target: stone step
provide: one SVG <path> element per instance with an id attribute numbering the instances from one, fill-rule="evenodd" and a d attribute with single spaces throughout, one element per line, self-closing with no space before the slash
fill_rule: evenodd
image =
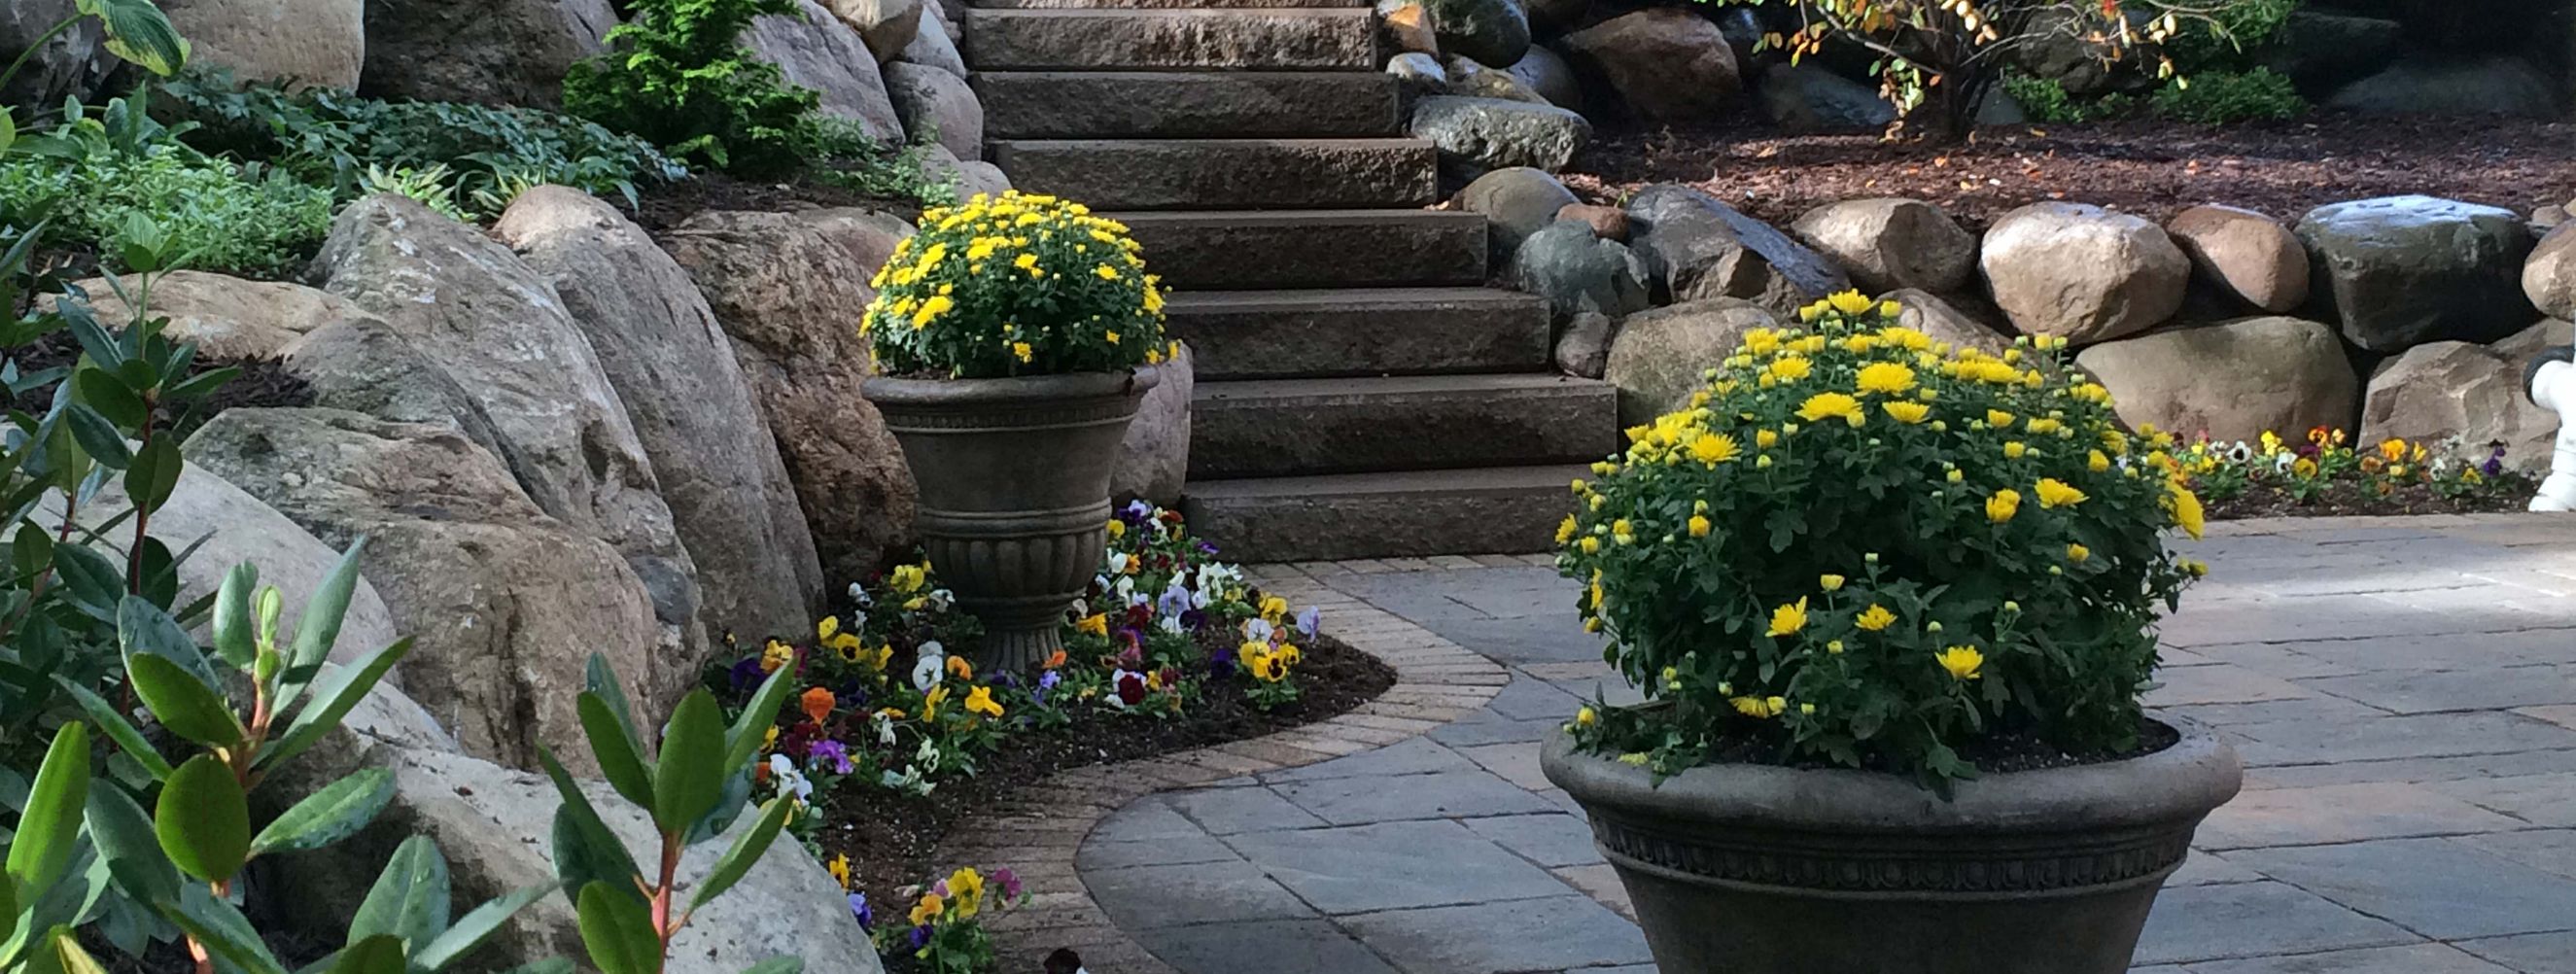
<path id="1" fill-rule="evenodd" d="M 1373 71 L 1378 67 L 1375 13 L 1365 6 L 1333 7 L 1208 9 L 969 9 L 964 25 L 963 57 L 975 71 L 1204 69 Z"/>
<path id="2" fill-rule="evenodd" d="M 1438 201 L 1437 149 L 1425 139 L 1175 139 L 1171 140 L 1021 140 L 996 142 L 988 156 L 1010 176 L 1013 186 L 1023 191 L 1061 196 L 1100 209 L 1282 209 L 1342 207 L 1419 207 Z"/>
<path id="3" fill-rule="evenodd" d="M 1488 553 L 1515 554 L 1551 551 L 1556 524 L 1575 508 L 1569 481 L 1590 475 L 1585 466 L 1575 465 L 1441 470 L 1190 482 L 1182 506 L 1193 534 L 1211 540 L 1228 560 L 1251 562 L 1304 561 Z"/>
<path id="4" fill-rule="evenodd" d="M 1129 227 L 1142 246 L 1148 268 L 1177 290 L 1206 290 L 1471 285 L 1485 282 L 1487 218 L 1477 213 L 1415 210 L 1329 210 L 1323 211 L 1106 213 Z"/>
<path id="5" fill-rule="evenodd" d="M 1075 138 L 1307 137 L 1312 138 L 1388 137 L 1402 135 L 1396 78 L 1381 72 L 981 72 L 971 82 L 985 110 L 985 134 L 992 139 Z"/>
<path id="6" fill-rule="evenodd" d="M 1546 371 L 1551 361 L 1549 308 L 1544 298 L 1512 291 L 1478 288 L 1350 289 L 1176 292 L 1165 305 L 1171 332 L 1191 345 L 1194 374 L 1202 381 L 1244 379 L 1528 371 Z"/>
<path id="7" fill-rule="evenodd" d="M 1605 383 L 1548 374 L 1507 374 L 1202 382 L 1194 387 L 1189 475 L 1191 480 L 1589 462 L 1613 452 L 1618 438 L 1615 389 Z"/>

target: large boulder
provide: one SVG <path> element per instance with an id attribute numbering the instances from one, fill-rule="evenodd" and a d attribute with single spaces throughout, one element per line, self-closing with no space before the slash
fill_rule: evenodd
<path id="1" fill-rule="evenodd" d="M 1575 195 L 1553 176 L 1536 168 L 1513 167 L 1494 170 L 1469 183 L 1457 196 L 1457 205 L 1469 212 L 1484 214 L 1489 219 L 1489 238 L 1498 253 L 1509 255 L 1532 233 L 1555 222 L 1561 208 L 1579 203 Z"/>
<path id="2" fill-rule="evenodd" d="M 394 628 L 415 641 L 402 666 L 404 687 L 472 753 L 518 767 L 534 767 L 540 744 L 577 766 L 591 763 L 574 707 L 588 654 L 607 654 L 647 723 L 697 675 L 696 664 L 657 652 L 661 628 L 644 583 L 612 547 L 544 513 L 493 456 L 439 426 L 389 423 L 338 409 L 230 409 L 207 423 L 185 445 L 195 461 L 281 512 L 329 546 L 344 548 L 363 535 L 369 540 L 359 563 L 391 614 Z"/>
<path id="3" fill-rule="evenodd" d="M 2309 269 L 2306 253 L 2290 230 L 2259 212 L 2226 206 L 2200 205 L 2184 210 L 2167 223 L 2166 232 L 2191 260 L 2199 278 L 2229 297 L 2267 312 L 2284 314 L 2304 304 L 2309 294 Z"/>
<path id="4" fill-rule="evenodd" d="M 856 123 L 868 137 L 892 144 L 904 142 L 904 127 L 893 106 L 875 55 L 860 33 L 814 0 L 798 0 L 798 13 L 761 15 L 739 36 L 739 44 L 762 60 L 779 66 L 787 83 L 819 92 L 821 112 Z M 917 0 L 910 0 L 903 11 L 906 25 L 916 25 L 919 19 Z M 889 57 L 912 38 L 909 27 L 888 53 Z"/>
<path id="5" fill-rule="evenodd" d="M 357 88 L 366 53 L 363 0 L 165 0 L 160 5 L 172 25 L 190 43 L 190 66 L 227 68 L 241 82 L 275 82 L 343 89 Z"/>
<path id="6" fill-rule="evenodd" d="M 695 216 L 663 236 L 662 244 L 689 273 L 709 302 L 765 416 L 812 531 L 828 579 L 836 584 L 868 578 L 888 551 L 911 543 L 918 493 L 899 447 L 876 409 L 857 392 L 870 370 L 871 352 L 856 329 L 869 300 L 864 284 L 870 276 L 843 250 L 793 214 L 712 210 Z"/>
<path id="7" fill-rule="evenodd" d="M 280 349 L 287 369 L 307 383 L 316 406 L 354 411 L 392 422 L 436 425 L 446 428 L 496 456 L 503 456 L 503 439 L 489 418 L 453 376 L 435 365 L 387 322 L 371 314 L 361 314 L 323 325 Z"/>
<path id="8" fill-rule="evenodd" d="M 1898 324 L 1924 333 L 1936 341 L 1963 348 L 1974 348 L 1998 355 L 2012 344 L 2012 338 L 1996 326 L 1960 307 L 1958 301 L 1917 289 L 1900 289 L 1883 294 L 1881 301 L 1895 301 L 1900 305 Z"/>
<path id="9" fill-rule="evenodd" d="M 1796 238 L 1839 263 L 1858 287 L 1871 292 L 1911 288 L 1939 292 L 1957 291 L 1967 283 L 1976 266 L 1979 239 L 1931 203 L 1902 198 L 1844 200 L 1820 206 L 1801 215 L 1789 228 Z"/>
<path id="10" fill-rule="evenodd" d="M 282 884 L 297 891 L 290 908 L 304 929 L 334 933 L 343 929 L 374 879 L 401 841 L 418 835 L 435 841 L 447 863 L 456 903 L 477 904 L 515 890 L 552 885 L 556 878 L 551 827 L 561 797 L 549 779 L 458 754 L 386 743 L 371 747 L 364 763 L 393 772 L 394 797 L 365 830 L 326 850 L 267 857 Z M 695 913 L 669 946 L 666 974 L 736 974 L 773 957 L 800 957 L 806 974 L 880 974 L 881 962 L 833 878 L 790 836 L 781 836 L 738 883 Z M 550 958 L 586 957 L 573 904 L 559 892 L 547 894 L 515 915 L 473 956 L 477 969 L 502 970 Z M 607 826 L 631 852 L 649 864 L 662 845 L 646 813 L 599 781 L 581 786 Z M 678 866 L 679 896 L 686 900 L 755 815 L 745 813 L 725 833 L 690 847 Z"/>
<path id="11" fill-rule="evenodd" d="M 1194 382 L 1194 357 L 1185 343 L 1178 352 L 1158 366 L 1159 382 L 1146 393 L 1122 440 L 1112 478 L 1112 495 L 1120 502 L 1140 498 L 1168 507 L 1179 504 L 1188 468 Z"/>
<path id="12" fill-rule="evenodd" d="M 970 72 L 949 33 L 939 20 L 938 5 L 922 5 L 919 29 L 896 57 L 895 61 L 937 68 L 964 79 Z"/>
<path id="13" fill-rule="evenodd" d="M 1485 66 L 1506 67 L 1518 61 L 1530 46 L 1531 37 L 1526 17 L 1516 0 L 1425 0 L 1423 5 L 1429 15 L 1440 49 L 1447 53 L 1471 58 Z"/>
<path id="14" fill-rule="evenodd" d="M 925 5 L 919 0 L 829 0 L 827 13 L 861 37 L 868 52 L 878 61 L 894 60 L 923 30 L 933 27 L 922 20 Z"/>
<path id="15" fill-rule="evenodd" d="M 474 227 L 449 219 L 406 197 L 379 193 L 344 209 L 313 266 L 328 290 L 377 315 L 435 367 L 455 379 L 499 438 L 500 456 L 537 507 L 583 534 L 604 540 L 621 553 L 650 589 L 665 632 L 658 642 L 672 663 L 693 669 L 708 653 L 699 628 L 696 572 L 658 488 L 653 467 L 597 354 L 546 276 Z"/>
<path id="16" fill-rule="evenodd" d="M 2526 395 L 2523 379 L 2529 355 L 2508 352 L 2515 339 L 2490 345 L 2451 341 L 2422 344 L 2380 364 L 2370 378 L 2363 408 L 2361 435 L 2364 443 L 2395 437 L 2437 445 L 2455 437 L 2457 459 L 2484 460 L 2492 443 L 2504 444 L 2506 465 L 2522 469 L 2545 468 L 2552 457 L 2559 421 L 2558 413 L 2535 406 Z M 2569 342 L 2569 327 L 2563 322 L 2546 322 L 2531 327 L 2534 344 L 2554 338 L 2557 345 Z"/>
<path id="17" fill-rule="evenodd" d="M 286 349 L 321 328 L 352 319 L 375 317 L 350 300 L 328 292 L 289 282 L 257 282 L 203 271 L 177 270 L 152 278 L 149 306 L 152 316 L 169 319 L 162 335 L 196 345 L 199 357 L 225 361 L 281 357 Z M 121 295 L 135 294 L 143 279 L 129 274 L 112 283 L 102 277 L 78 281 L 98 319 L 109 322 L 132 321 L 134 312 Z"/>
<path id="18" fill-rule="evenodd" d="M 2545 315 L 2560 320 L 2576 319 L 2576 232 L 2566 231 L 2562 228 L 2551 229 L 2533 250 L 2521 269 L 2520 282 L 2527 299 Z"/>
<path id="19" fill-rule="evenodd" d="M 1557 222 L 1541 228 L 1524 239 L 1504 270 L 1504 278 L 1516 289 L 1547 298 L 1556 315 L 1565 317 L 1592 311 L 1616 319 L 1644 309 L 1650 304 L 1646 267 L 1632 251 L 1618 242 L 1596 238 L 1588 225 L 1575 222 Z"/>
<path id="20" fill-rule="evenodd" d="M 2075 359 L 2110 391 L 2119 416 L 2130 425 L 2149 423 L 2186 436 L 2203 433 L 2217 440 L 2252 440 L 2266 431 L 2304 430 L 2320 426 L 2349 430 L 2358 404 L 2359 382 L 2332 328 L 2321 323 L 2282 317 L 2261 317 L 2158 332 L 2086 347 Z"/>
<path id="21" fill-rule="evenodd" d="M 1432 141 L 1448 162 L 1461 163 L 1474 170 L 1527 166 L 1552 172 L 1563 169 L 1592 137 L 1591 125 L 1579 114 L 1546 104 L 1502 99 L 1437 96 L 1417 100 L 1407 128 L 1411 136 Z"/>
<path id="22" fill-rule="evenodd" d="M 1687 405 L 1693 393 L 1707 385 L 1703 374 L 1737 351 L 1745 333 L 1753 329 L 1778 326 L 1780 321 L 1769 309 L 1739 299 L 1719 298 L 1684 302 L 1632 315 L 1621 322 L 1609 349 L 1602 378 L 1616 388 L 1620 423 L 1631 426 L 1652 421 L 1655 417 Z"/>
<path id="23" fill-rule="evenodd" d="M 1561 46 L 1575 68 L 1603 80 L 1626 112 L 1649 124 L 1710 122 L 1722 115 L 1743 87 L 1735 56 L 1717 25 L 1687 9 L 1657 7 L 1626 14 L 1565 36 Z"/>
<path id="24" fill-rule="evenodd" d="M 1854 81 L 1819 66 L 1775 63 L 1762 72 L 1758 95 L 1765 112 L 1774 122 L 1791 131 L 1811 132 L 1837 130 L 1882 129 L 1896 119 L 1896 111 L 1875 87 Z"/>
<path id="25" fill-rule="evenodd" d="M 1604 315 L 1593 312 L 1583 312 L 1573 316 L 1557 338 L 1553 350 L 1553 361 L 1561 372 L 1583 378 L 1598 379 L 1604 375 L 1616 324 Z"/>
<path id="26" fill-rule="evenodd" d="M 2100 33 L 2092 24 L 2100 18 L 2059 4 L 2029 13 L 2008 59 L 2020 72 L 2039 79 L 2058 82 L 2070 95 L 2088 96 L 2137 87 L 2150 79 L 2140 63 L 2153 59 L 2127 56 L 2099 40 Z"/>
<path id="27" fill-rule="evenodd" d="M 1526 85 L 1515 75 L 1503 69 L 1490 68 L 1462 56 L 1452 56 L 1443 65 L 1449 81 L 1446 93 L 1454 96 L 1516 101 L 1547 105 L 1551 102 Z"/>
<path id="28" fill-rule="evenodd" d="M 2559 118 L 2559 98 L 2549 77 L 2519 57 L 2465 58 L 2445 55 L 2406 60 L 2340 88 L 2326 102 L 2327 107 L 2367 114 L 2392 115 L 2502 115 L 2544 119 Z"/>
<path id="29" fill-rule="evenodd" d="M 2306 91 L 2327 90 L 2383 66 L 2404 39 L 2405 25 L 2395 20 L 2301 8 L 2293 10 L 2277 35 L 2275 48 L 2267 57 L 2267 66 L 2290 78 Z"/>
<path id="30" fill-rule="evenodd" d="M 1581 88 L 1571 66 L 1556 52 L 1544 46 L 1533 45 L 1519 61 L 1508 66 L 1505 70 L 1529 89 L 1556 106 L 1578 111 L 1584 108 Z"/>
<path id="31" fill-rule="evenodd" d="M 560 105 L 563 79 L 574 62 L 602 53 L 606 33 L 619 22 L 609 0 L 366 0 L 364 14 L 365 54 L 359 92 L 379 98 L 553 107 Z"/>
<path id="32" fill-rule="evenodd" d="M 520 195 L 499 219 L 495 233 L 550 279 L 572 317 L 598 354 L 605 374 L 628 407 L 627 415 L 655 469 L 678 534 L 699 569 L 703 620 L 713 643 L 729 632 L 747 641 L 804 631 L 826 588 L 809 529 L 768 429 L 721 327 L 687 273 L 617 209 L 578 190 L 544 185 Z"/>
<path id="33" fill-rule="evenodd" d="M 2091 205 L 2045 202 L 2017 208 L 1996 221 L 1984 235 L 1980 264 L 1995 300 L 2016 329 L 2026 334 L 2048 334 L 2079 343 L 2103 341 L 2139 332 L 2169 319 L 2181 308 L 2192 264 L 2160 226 L 2138 216 L 2110 212 Z"/>
<path id="34" fill-rule="evenodd" d="M 0 6 L 0 65 L 25 61 L 0 91 L 0 105 L 55 106 L 72 97 L 87 103 L 101 90 L 108 72 L 120 62 L 103 51 L 104 31 L 96 18 L 83 17 L 59 33 L 55 28 L 78 11 L 75 0 L 13 0 Z"/>
<path id="35" fill-rule="evenodd" d="M 2524 262 L 2534 244 L 2520 216 L 2500 208 L 2418 195 L 2379 198 L 2331 204 L 2312 210 L 2297 225 L 2296 234 L 2311 257 L 2311 289 L 2320 287 L 2347 340 L 2367 350 L 2393 353 L 2420 343 L 2447 340 L 2488 342 L 2508 335 L 2530 323 L 2533 312 L 2519 285 Z"/>
<path id="36" fill-rule="evenodd" d="M 1399 54 L 1389 60 L 1384 70 L 1398 79 L 1400 91 L 1410 98 L 1442 94 L 1448 90 L 1449 80 L 1446 70 L 1434 55 L 1418 51 Z"/>
<path id="37" fill-rule="evenodd" d="M 911 142 L 935 141 L 961 160 L 979 160 L 983 150 L 985 122 L 982 105 L 964 78 L 940 68 L 895 61 L 884 68 L 883 79 L 895 110 Z"/>
<path id="38" fill-rule="evenodd" d="M 914 224 L 898 215 L 864 207 L 835 207 L 795 211 L 795 215 L 850 256 L 858 269 L 872 279 L 876 271 L 885 265 L 901 242 L 917 233 Z"/>
<path id="39" fill-rule="evenodd" d="M 1850 281 L 1836 263 L 1769 225 L 1733 209 L 1703 191 L 1676 184 L 1662 184 L 1642 190 L 1628 205 L 1632 243 L 1662 292 L 1676 302 L 1722 297 L 1747 299 L 1785 314 L 1804 304 L 1850 287 Z"/>
<path id="40" fill-rule="evenodd" d="M 979 194 L 998 195 L 1012 187 L 1008 175 L 992 162 L 980 160 L 960 160 L 943 145 L 933 143 L 914 147 L 924 172 L 931 180 L 953 184 L 959 199 L 967 199 Z"/>

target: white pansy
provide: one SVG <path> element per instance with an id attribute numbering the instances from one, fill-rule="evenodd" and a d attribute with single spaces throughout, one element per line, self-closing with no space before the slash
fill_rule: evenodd
<path id="1" fill-rule="evenodd" d="M 814 789 L 813 785 L 796 767 L 793 761 L 783 754 L 772 754 L 769 764 L 773 786 L 780 795 L 792 795 L 799 803 L 809 799 Z"/>
<path id="2" fill-rule="evenodd" d="M 926 693 L 941 681 L 946 663 L 944 649 L 937 641 L 923 643 L 911 674 L 912 682 L 918 692 Z"/>
<path id="3" fill-rule="evenodd" d="M 1271 623 L 1259 618 L 1252 618 L 1244 621 L 1241 630 L 1246 641 L 1269 642 L 1275 633 L 1275 628 Z"/>

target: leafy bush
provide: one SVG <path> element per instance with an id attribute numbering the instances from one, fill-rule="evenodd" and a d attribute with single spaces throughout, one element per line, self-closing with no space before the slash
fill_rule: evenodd
<path id="1" fill-rule="evenodd" d="M 63 121 L 43 135 L 24 140 L 21 150 L 0 161 L 0 221 L 27 227 L 44 220 L 48 242 L 97 248 L 112 266 L 133 243 L 126 234 L 140 216 L 167 238 L 167 249 L 186 264 L 205 269 L 274 277 L 288 272 L 306 258 L 326 233 L 333 209 L 330 194 L 279 173 L 207 156 L 179 141 L 188 126 L 162 127 L 124 99 L 115 99 L 94 116 L 76 103 L 65 105 Z"/>
<path id="2" fill-rule="evenodd" d="M 2176 78 L 2155 92 L 2150 103 L 2157 116 L 2175 120 L 2211 124 L 2222 124 L 2256 120 L 2279 120 L 2303 116 L 2311 107 L 2288 78 L 2262 66 L 2243 72 L 2214 71 Z"/>
<path id="3" fill-rule="evenodd" d="M 391 185 L 422 201 L 443 200 L 465 217 L 494 215 L 527 186 L 550 183 L 637 203 L 637 185 L 685 178 L 687 170 L 644 139 L 616 133 L 593 122 L 534 109 L 431 102 L 388 102 L 323 88 L 289 92 L 272 85 L 236 88 L 224 74 L 190 76 L 168 86 L 172 98 L 205 127 L 191 134 L 197 145 L 271 163 L 330 189 L 342 201 Z"/>
<path id="4" fill-rule="evenodd" d="M 759 60 L 737 43 L 739 34 L 761 15 L 802 16 L 795 0 L 633 0 L 626 21 L 607 35 L 608 52 L 573 66 L 565 81 L 565 105 L 570 112 L 663 145 L 674 155 L 739 173 L 775 175 L 795 170 L 811 159 L 817 92 L 787 84 L 779 67 Z"/>
<path id="5" fill-rule="evenodd" d="M 2105 389 L 2065 364 L 2062 341 L 2039 339 L 1999 357 L 1943 346 L 1895 323 L 1897 308 L 1849 292 L 1801 312 L 1814 329 L 1752 331 L 1688 408 L 1632 430 L 1623 462 L 1597 464 L 1598 481 L 1574 484 L 1584 506 L 1559 529 L 1562 571 L 1589 585 L 1579 604 L 1587 626 L 1610 634 L 1612 659 L 1651 699 L 1643 708 L 1585 710 L 1575 730 L 1584 743 L 1670 774 L 1712 759 L 1751 756 L 1912 772 L 1935 784 L 1976 773 L 1958 748 L 1988 735 L 2024 735 L 2073 754 L 2117 752 L 2137 743 L 2140 693 L 2157 661 L 2154 621 L 2201 569 L 2170 557 L 2159 536 L 2169 525 L 2200 533 L 2201 503 L 2182 483 L 2170 436 L 2122 434 Z"/>
<path id="6" fill-rule="evenodd" d="M 2237 71 L 2253 66 L 2261 56 L 2279 42 L 2290 14 L 2300 5 L 2300 0 L 2235 0 L 2212 9 L 2208 20 L 2189 23 L 2164 42 L 2163 49 L 2178 74 L 2187 77 L 2210 71 Z"/>
<path id="7" fill-rule="evenodd" d="M 2134 108 L 2134 100 L 2125 94 L 2114 92 L 2088 99 L 2077 97 L 2067 92 L 2059 81 L 2012 72 L 2005 75 L 2003 81 L 2006 90 L 2033 120 L 2048 123 L 2082 123 L 2126 117 Z"/>
<path id="8" fill-rule="evenodd" d="M 881 366 L 890 374 L 929 372 L 964 378 L 1121 371 L 1162 360 L 1165 354 L 1163 295 L 1124 225 L 1096 216 L 1079 204 L 1013 191 L 996 200 L 980 195 L 960 208 L 925 210 L 919 233 L 901 243 L 872 282 L 880 291 L 861 322 Z"/>

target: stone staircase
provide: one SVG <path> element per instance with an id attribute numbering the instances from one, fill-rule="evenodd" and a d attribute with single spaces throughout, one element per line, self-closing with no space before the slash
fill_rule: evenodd
<path id="1" fill-rule="evenodd" d="M 1539 298 L 1487 287 L 1487 225 L 1483 215 L 1422 209 L 1439 199 L 1436 152 L 1428 142 L 1403 137 L 1396 80 L 1378 70 L 1377 23 L 1365 0 L 971 0 L 964 44 L 995 160 L 1021 189 L 1079 200 L 1130 226 L 1173 293 L 1167 308 L 1173 332 L 1192 346 L 1197 377 L 1186 509 L 1194 528 L 1243 561 L 1282 561 L 1542 551 L 1571 502 L 1567 483 L 1617 446 L 1615 396 L 1607 384 L 1559 376 L 1551 366 L 1549 310 Z"/>

